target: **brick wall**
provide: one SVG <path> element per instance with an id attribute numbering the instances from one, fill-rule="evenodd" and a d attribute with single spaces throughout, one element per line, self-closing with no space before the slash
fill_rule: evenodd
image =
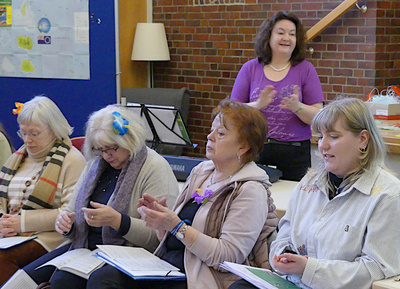
<path id="1" fill-rule="evenodd" d="M 342 2 L 334 0 L 247 0 L 245 5 L 219 5 L 193 6 L 193 0 L 153 0 L 154 14 L 154 22 L 161 22 L 165 24 L 171 56 L 171 62 L 154 63 L 155 87 L 177 88 L 186 87 L 192 91 L 188 126 L 193 142 L 198 144 L 197 149 L 186 149 L 184 154 L 194 156 L 204 156 L 205 150 L 206 136 L 211 124 L 211 111 L 221 100 L 230 94 L 235 78 L 243 63 L 254 57 L 253 40 L 260 24 L 279 10 L 288 10 L 295 13 L 302 21 L 306 31 Z M 400 84 L 400 4 L 398 0 L 390 1 L 367 1 L 368 11 L 364 14 L 355 7 L 352 8 L 308 44 L 315 52 L 307 57 L 317 69 L 326 99 L 330 100 L 339 95 L 348 95 L 364 98 L 376 86 L 381 90 L 392 84 Z"/>

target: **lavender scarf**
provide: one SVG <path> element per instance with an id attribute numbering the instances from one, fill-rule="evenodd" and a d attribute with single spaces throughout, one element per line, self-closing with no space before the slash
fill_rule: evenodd
<path id="1" fill-rule="evenodd" d="M 89 228 L 84 218 L 84 214 L 81 208 L 88 206 L 90 197 L 96 186 L 100 177 L 105 170 L 108 164 L 103 158 L 98 157 L 93 163 L 87 175 L 79 192 L 75 206 L 76 218 L 74 226 L 73 241 L 70 249 L 83 248 L 87 247 L 88 241 L 88 236 Z M 127 213 L 129 208 L 132 191 L 142 167 L 147 157 L 147 149 L 145 145 L 141 150 L 132 160 L 127 162 L 123 168 L 120 174 L 110 201 L 109 205 L 117 211 L 123 214 Z M 107 225 L 102 228 L 102 234 L 103 244 L 122 245 L 126 242 L 124 238 L 118 236 L 117 232 Z"/>

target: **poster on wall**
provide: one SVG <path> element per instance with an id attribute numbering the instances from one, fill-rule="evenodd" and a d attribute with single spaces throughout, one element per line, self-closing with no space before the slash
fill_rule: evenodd
<path id="1" fill-rule="evenodd" d="M 63 79 L 90 79 L 89 42 L 89 27 L 88 0 L 0 0 L 0 77 L 58 78 Z"/>
<path id="2" fill-rule="evenodd" d="M 11 26 L 11 20 L 12 12 L 11 7 L 12 9 L 11 2 L 13 1 L 9 0 L 0 0 L 0 27 Z"/>

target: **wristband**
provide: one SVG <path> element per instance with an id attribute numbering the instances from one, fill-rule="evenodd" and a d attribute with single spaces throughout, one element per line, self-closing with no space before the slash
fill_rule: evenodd
<path id="1" fill-rule="evenodd" d="M 185 222 L 179 229 L 176 234 L 175 237 L 180 241 L 182 241 L 184 239 L 186 231 L 187 231 L 188 226 Z"/>
<path id="2" fill-rule="evenodd" d="M 184 221 L 180 221 L 173 229 L 171 232 L 171 234 L 175 236 L 178 231 L 182 226 L 184 223 Z"/>
<path id="3" fill-rule="evenodd" d="M 303 110 L 303 104 L 300 104 L 300 108 L 296 111 L 293 113 L 297 115 Z"/>

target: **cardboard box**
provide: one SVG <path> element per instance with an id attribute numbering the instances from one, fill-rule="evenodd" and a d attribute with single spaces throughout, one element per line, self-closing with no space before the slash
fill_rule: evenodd
<path id="1" fill-rule="evenodd" d="M 373 289 L 396 289 L 400 288 L 400 276 L 396 276 L 391 278 L 378 281 L 374 282 L 372 288 Z"/>
<path id="2" fill-rule="evenodd" d="M 395 120 L 400 119 L 400 103 L 396 104 L 384 104 L 369 102 L 365 102 L 365 103 L 373 115 L 375 119 Z"/>

